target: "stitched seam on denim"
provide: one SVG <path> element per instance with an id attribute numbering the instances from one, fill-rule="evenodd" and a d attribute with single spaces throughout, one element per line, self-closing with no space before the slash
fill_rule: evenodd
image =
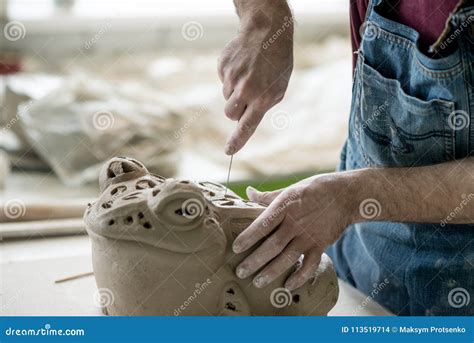
<path id="1" fill-rule="evenodd" d="M 468 89 L 468 96 L 469 94 L 468 100 L 469 112 L 470 122 L 470 126 L 469 131 L 470 129 L 469 136 L 468 149 L 468 155 L 470 151 L 474 156 L 474 113 L 472 110 L 473 106 L 474 108 L 474 103 L 471 103 L 471 101 L 474 101 L 474 92 L 472 87 L 467 87 Z M 471 67 L 471 73 L 474 73 L 474 69 L 473 71 Z"/>
<path id="2" fill-rule="evenodd" d="M 467 103 L 468 116 L 472 117 L 471 116 L 471 109 L 470 111 L 471 104 L 470 102 L 473 98 L 473 94 L 471 84 L 471 82 L 474 82 L 474 78 L 472 74 L 474 73 L 473 64 L 469 62 L 472 56 L 470 49 L 470 45 L 468 42 L 464 42 L 460 47 L 461 61 L 463 68 L 464 74 L 462 77 L 465 83 L 467 83 L 466 91 Z M 469 148 L 471 144 L 471 137 L 474 137 L 474 125 L 471 119 L 468 130 L 469 130 L 466 145 L 467 143 L 467 150 L 469 155 Z M 454 146 L 456 147 L 457 142 L 456 139 L 456 132 L 455 134 Z M 468 81 L 466 81 L 466 77 L 469 77 Z M 458 136 L 462 132 L 459 132 Z M 468 61 L 468 63 L 465 62 Z"/>
<path id="3" fill-rule="evenodd" d="M 469 131 L 468 136 L 467 149 L 468 155 L 470 150 L 474 152 L 474 110 L 473 112 L 474 105 L 474 85 L 470 85 L 472 81 L 474 84 L 474 66 L 471 62 L 471 64 L 468 68 L 468 73 L 471 79 L 470 79 L 466 88 L 467 90 L 467 105 L 468 115 L 470 119 Z"/>
<path id="4" fill-rule="evenodd" d="M 351 114 L 354 119 L 355 130 L 354 137 L 361 156 L 364 160 L 367 167 L 371 166 L 362 144 L 361 137 L 361 133 L 362 127 L 360 122 L 361 116 L 360 110 L 362 98 L 363 78 L 364 69 L 363 66 L 365 62 L 365 58 L 363 53 L 361 52 L 358 57 L 356 75 L 355 81 L 356 85 L 354 89 L 355 93 L 354 105 L 351 109 Z"/>
<path id="5" fill-rule="evenodd" d="M 419 67 L 421 68 L 422 73 L 433 78 L 441 79 L 445 79 L 457 77 L 463 70 L 462 65 L 461 63 L 458 63 L 447 71 L 434 71 L 430 69 L 429 69 L 424 65 L 421 62 L 414 51 L 415 46 L 412 48 L 412 52 L 414 55 L 414 59 Z"/>
<path id="6" fill-rule="evenodd" d="M 462 71 L 462 67 L 461 62 L 452 67 L 448 69 L 442 71 L 438 71 L 432 70 L 423 65 L 417 56 L 416 51 L 416 44 L 405 38 L 397 35 L 393 33 L 389 32 L 382 28 L 378 25 L 373 22 L 370 22 L 378 29 L 377 38 L 381 37 L 400 47 L 405 49 L 409 51 L 413 54 L 412 58 L 416 61 L 417 65 L 421 67 L 421 71 L 428 76 L 435 78 L 449 78 L 457 75 Z"/>
<path id="7" fill-rule="evenodd" d="M 417 110 L 426 110 L 422 107 L 435 107 L 432 112 L 425 114 L 430 115 L 434 112 L 439 112 L 435 110 L 438 109 L 452 111 L 453 102 L 441 99 L 437 99 L 429 101 L 425 101 L 409 95 L 402 90 L 401 85 L 391 82 L 384 82 L 371 77 L 371 81 L 374 82 L 382 88 L 393 96 L 398 97 L 400 95 L 407 99 L 402 100 L 408 107 L 413 108 Z M 424 103 L 420 104 L 408 103 L 411 97 Z M 369 80 L 363 79 L 363 84 L 369 87 L 373 87 L 373 85 L 369 83 Z M 398 80 L 392 79 L 393 82 Z M 390 78 L 386 80 L 391 80 Z"/>
<path id="8" fill-rule="evenodd" d="M 455 158 L 456 156 L 456 133 L 454 129 L 448 124 L 449 120 L 448 118 L 445 122 L 445 128 L 446 132 L 451 133 L 445 137 L 445 155 L 444 160 L 449 161 Z M 453 103 L 451 107 L 451 113 L 453 112 L 455 108 L 455 104 Z"/>
<path id="9" fill-rule="evenodd" d="M 362 86 L 362 80 L 359 76 L 359 82 L 357 94 L 358 101 L 357 99 L 356 105 L 353 110 L 354 111 L 354 115 L 356 130 L 355 135 L 358 147 L 365 162 L 367 167 L 372 166 L 363 146 L 362 141 L 362 125 L 361 121 L 362 119 L 361 106 L 362 94 L 361 90 Z"/>

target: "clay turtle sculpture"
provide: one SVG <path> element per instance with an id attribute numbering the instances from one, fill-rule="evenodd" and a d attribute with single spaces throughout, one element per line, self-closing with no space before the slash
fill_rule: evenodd
<path id="1" fill-rule="evenodd" d="M 283 285 L 291 270 L 285 273 L 272 283 L 261 289 L 253 287 L 252 278 L 240 279 L 235 276 L 235 268 L 251 251 L 239 254 L 233 253 L 231 247 L 233 240 L 266 208 L 260 204 L 244 200 L 228 189 L 226 196 L 224 186 L 210 182 L 192 182 L 187 180 L 167 179 L 149 173 L 141 163 L 133 159 L 122 157 L 112 159 L 105 164 L 100 176 L 100 196 L 94 203 L 89 205 L 85 214 L 86 227 L 92 242 L 93 267 L 98 288 L 104 297 L 102 305 L 105 313 L 111 315 L 326 315 L 335 304 L 338 296 L 337 280 L 330 258 L 323 254 L 321 262 L 312 279 L 297 290 L 290 292 Z"/>

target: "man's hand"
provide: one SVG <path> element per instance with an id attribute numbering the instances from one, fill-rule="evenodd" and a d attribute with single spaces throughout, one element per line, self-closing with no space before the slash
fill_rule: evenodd
<path id="1" fill-rule="evenodd" d="M 236 272 L 240 278 L 245 278 L 267 265 L 254 279 L 255 286 L 261 288 L 268 284 L 294 265 L 303 253 L 304 257 L 302 266 L 291 275 L 286 282 L 285 287 L 292 290 L 301 286 L 313 275 L 320 262 L 320 258 L 325 249 L 336 240 L 352 219 L 349 213 L 348 201 L 347 197 L 337 198 L 337 194 L 343 195 L 345 184 L 332 174 L 327 174 L 305 180 L 283 190 L 261 193 L 249 187 L 247 191 L 249 199 L 270 205 L 233 243 L 233 251 L 238 253 L 248 249 L 267 235 L 271 234 L 261 245 L 238 266 Z"/>
<path id="2" fill-rule="evenodd" d="M 228 43 L 221 54 L 218 65 L 218 73 L 223 85 L 223 93 L 226 100 L 225 111 L 226 116 L 232 120 L 238 121 L 237 127 L 226 143 L 225 152 L 229 155 L 236 153 L 243 147 L 252 135 L 265 114 L 269 109 L 282 100 L 288 85 L 293 66 L 293 18 L 287 3 L 283 0 L 262 0 L 256 1 L 234 0 L 241 22 L 238 36 Z"/>
<path id="3" fill-rule="evenodd" d="M 349 224 L 367 221 L 380 221 L 434 223 L 433 230 L 452 224 L 472 224 L 465 229 L 470 229 L 474 223 L 474 157 L 430 166 L 406 168 L 370 168 L 320 175 L 302 181 L 283 190 L 262 193 L 249 188 L 248 195 L 251 200 L 269 204 L 263 213 L 244 231 L 234 240 L 233 249 L 236 254 L 245 251 L 265 237 L 269 235 L 256 250 L 245 259 L 236 269 L 237 276 L 245 278 L 261 270 L 254 279 L 255 286 L 263 287 L 293 266 L 300 256 L 304 254 L 303 266 L 287 278 L 285 287 L 292 290 L 301 286 L 312 277 L 319 263 L 320 257 L 324 250 L 337 239 Z"/>

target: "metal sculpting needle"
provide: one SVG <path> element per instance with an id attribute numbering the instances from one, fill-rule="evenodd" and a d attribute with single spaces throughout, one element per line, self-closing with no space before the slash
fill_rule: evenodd
<path id="1" fill-rule="evenodd" d="M 230 174 L 232 165 L 233 157 L 233 153 L 230 158 L 230 162 L 228 170 L 227 180 L 226 183 L 226 187 L 224 197 L 226 197 L 228 189 L 229 184 Z"/>
<path id="2" fill-rule="evenodd" d="M 226 187 L 224 197 L 225 198 L 227 194 L 229 183 L 230 176 L 231 170 L 233 159 L 233 153 L 230 158 L 230 161 L 228 171 L 227 179 L 226 183 Z M 234 105 L 237 107 L 237 104 Z M 239 118 L 238 123 L 240 120 Z"/>

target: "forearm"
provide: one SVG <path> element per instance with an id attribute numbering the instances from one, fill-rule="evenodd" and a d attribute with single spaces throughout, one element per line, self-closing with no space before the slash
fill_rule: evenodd
<path id="1" fill-rule="evenodd" d="M 241 29 L 248 30 L 253 30 L 257 29 L 270 30 L 272 27 L 281 25 L 284 20 L 291 21 L 292 16 L 291 11 L 286 0 L 233 0 L 239 17 L 241 21 Z"/>
<path id="2" fill-rule="evenodd" d="M 347 195 L 350 199 L 346 204 L 351 214 L 351 222 L 374 221 L 414 222 L 425 223 L 460 224 L 474 223 L 474 157 L 459 161 L 454 161 L 431 166 L 407 168 L 381 168 L 363 169 L 340 173 L 340 180 L 345 186 Z"/>

